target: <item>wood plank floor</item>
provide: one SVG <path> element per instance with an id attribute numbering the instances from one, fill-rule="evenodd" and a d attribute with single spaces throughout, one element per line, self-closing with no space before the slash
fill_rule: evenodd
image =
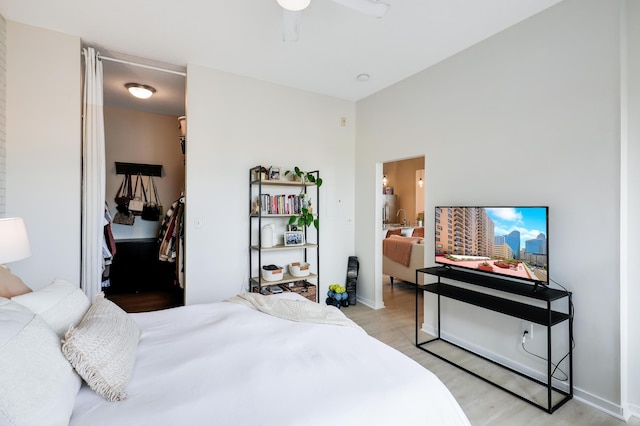
<path id="1" fill-rule="evenodd" d="M 401 281 L 396 282 L 392 288 L 386 276 L 383 286 L 385 309 L 375 310 L 361 304 L 341 309 L 345 314 L 365 329 L 369 334 L 402 352 L 436 374 L 445 384 L 460 404 L 474 426 L 486 425 L 515 426 L 521 425 L 534 426 L 552 425 L 609 426 L 627 425 L 640 426 L 640 419 L 633 418 L 627 423 L 574 399 L 564 405 L 551 415 L 481 380 L 474 377 L 415 347 L 415 291 L 414 287 Z M 426 407 L 416 407 L 422 409 Z"/>
<path id="2" fill-rule="evenodd" d="M 152 291 L 136 293 L 127 293 L 108 295 L 106 297 L 128 313 L 135 313 L 153 311 L 175 307 L 183 305 L 183 295 L 178 291 L 173 291 L 164 290 L 160 291 Z"/>

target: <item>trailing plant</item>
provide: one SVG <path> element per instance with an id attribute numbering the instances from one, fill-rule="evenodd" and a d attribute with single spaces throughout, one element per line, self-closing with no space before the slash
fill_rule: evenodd
<path id="1" fill-rule="evenodd" d="M 301 181 L 303 185 L 307 182 L 315 183 L 318 188 L 322 185 L 322 179 L 318 178 L 316 179 L 314 175 L 310 172 L 305 172 L 299 169 L 299 167 L 295 166 L 293 171 L 289 170 L 285 171 L 285 176 L 294 175 L 298 177 Z"/>
<path id="2" fill-rule="evenodd" d="M 297 227 L 309 226 L 313 224 L 316 229 L 319 229 L 319 221 L 317 217 L 315 217 L 313 213 L 306 208 L 302 208 L 301 214 L 297 215 L 292 215 L 289 220 L 289 224 L 292 225 L 297 223 Z"/>
<path id="3" fill-rule="evenodd" d="M 314 215 L 309 203 L 309 207 L 303 207 L 300 214 L 290 216 L 289 223 L 291 225 L 296 224 L 300 227 L 313 225 L 316 229 L 319 229 L 319 219 Z M 302 191 L 304 191 L 306 183 L 313 183 L 319 188 L 323 182 L 321 178 L 317 178 L 310 172 L 306 172 L 299 169 L 299 167 L 295 166 L 293 171 L 289 170 L 285 171 L 285 177 L 291 174 L 296 176 L 300 179 L 303 186 Z"/>

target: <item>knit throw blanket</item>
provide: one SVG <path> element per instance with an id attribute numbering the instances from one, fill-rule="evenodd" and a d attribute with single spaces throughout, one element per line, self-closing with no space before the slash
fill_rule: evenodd
<path id="1" fill-rule="evenodd" d="M 409 266 L 411 257 L 412 248 L 422 238 L 414 237 L 405 237 L 393 235 L 383 240 L 383 255 L 388 257 L 388 258 L 405 266 Z"/>
<path id="2" fill-rule="evenodd" d="M 256 293 L 243 293 L 225 301 L 240 304 L 259 311 L 276 317 L 293 321 L 344 326 L 354 328 L 364 332 L 364 330 L 354 322 L 348 318 L 337 308 L 333 306 L 323 305 L 303 300 L 297 300 L 281 299 Z"/>

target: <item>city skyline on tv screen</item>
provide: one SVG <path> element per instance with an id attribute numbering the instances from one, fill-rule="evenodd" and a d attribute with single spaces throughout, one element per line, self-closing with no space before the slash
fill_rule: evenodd
<path id="1" fill-rule="evenodd" d="M 516 230 L 520 233 L 520 240 L 523 247 L 527 240 L 535 239 L 541 233 L 547 236 L 547 208 L 533 207 L 499 207 L 495 208 L 484 208 L 488 216 L 494 221 L 494 236 L 505 236 Z"/>
<path id="2" fill-rule="evenodd" d="M 435 253 L 437 263 L 494 273 L 533 281 L 548 282 L 548 207 L 472 207 L 450 206 L 448 207 L 436 207 Z"/>

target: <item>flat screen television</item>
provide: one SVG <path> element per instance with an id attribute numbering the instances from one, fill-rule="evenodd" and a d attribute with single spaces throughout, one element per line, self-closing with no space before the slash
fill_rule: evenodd
<path id="1" fill-rule="evenodd" d="M 519 207 L 480 207 L 458 206 L 437 206 L 435 210 L 435 263 L 447 266 L 495 274 L 510 278 L 548 285 L 548 207 L 523 206 Z"/>

